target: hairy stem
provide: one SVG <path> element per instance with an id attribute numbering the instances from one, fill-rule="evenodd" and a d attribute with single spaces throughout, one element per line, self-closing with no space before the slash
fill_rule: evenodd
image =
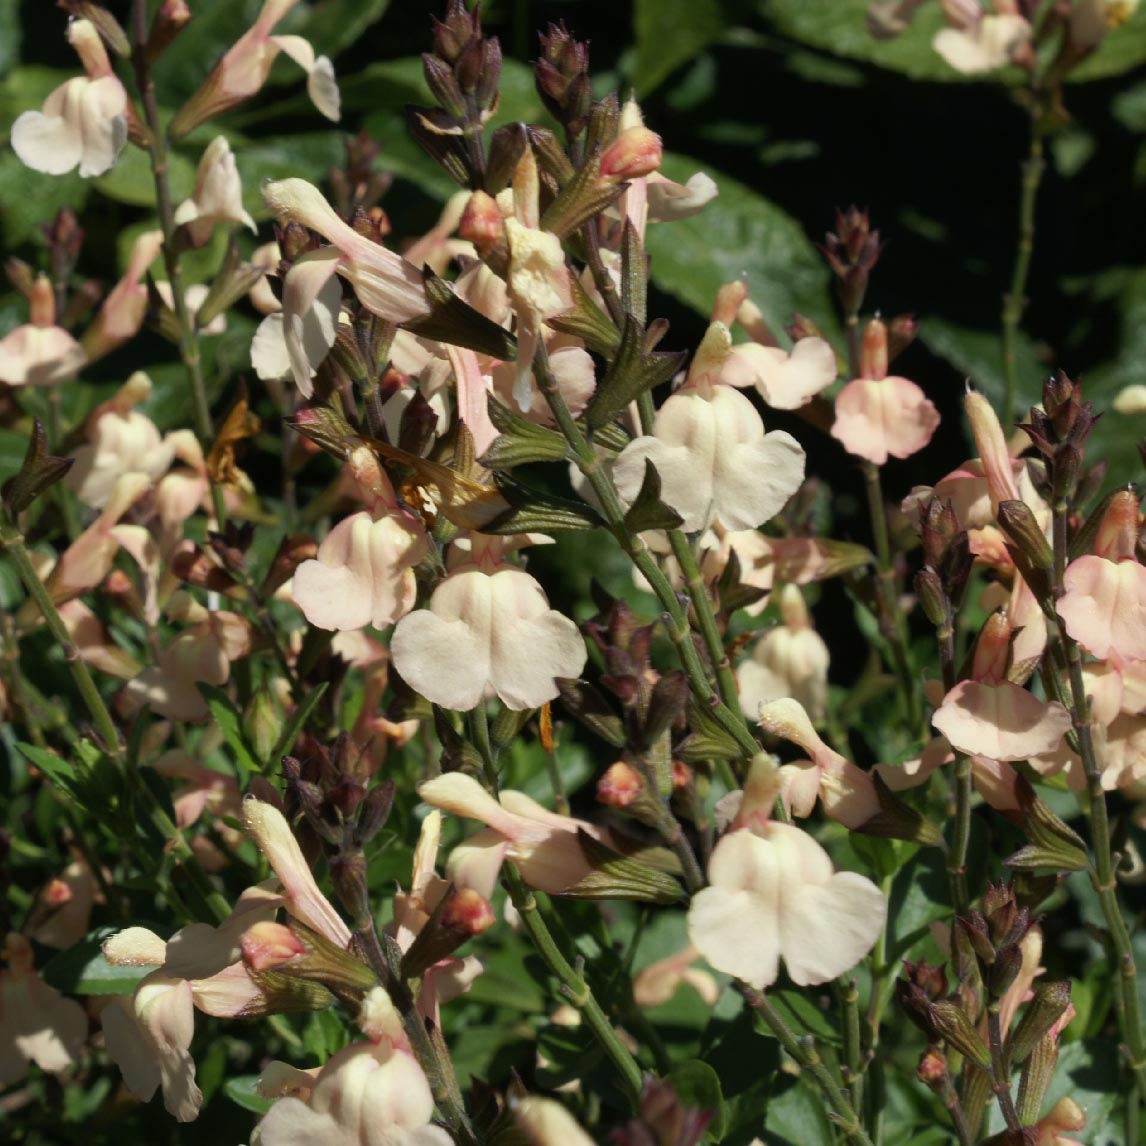
<path id="1" fill-rule="evenodd" d="M 810 1074 L 820 1089 L 832 1113 L 833 1120 L 848 1140 L 861 1146 L 874 1146 L 864 1128 L 846 1090 L 841 1087 L 821 1058 L 812 1039 L 800 1039 L 790 1028 L 765 993 L 743 984 L 738 984 L 738 989 L 748 1005 L 753 1007 L 793 1060 Z"/>
<path id="2" fill-rule="evenodd" d="M 1004 433 L 1009 434 L 1013 425 L 1018 392 L 1017 361 L 1017 346 L 1021 321 L 1026 304 L 1025 293 L 1034 246 L 1036 200 L 1045 164 L 1043 138 L 1037 123 L 1032 116 L 1030 146 L 1027 158 L 1023 163 L 1019 209 L 1019 234 L 1009 291 L 1004 297 L 1001 315 L 1002 323 L 1002 361 L 1005 389 L 1003 416 Z"/>
<path id="3" fill-rule="evenodd" d="M 169 183 L 167 139 L 162 127 L 154 82 L 146 55 L 147 31 L 145 0 L 133 0 L 133 37 L 132 64 L 148 130 L 151 169 L 156 192 L 157 213 L 164 240 L 163 247 L 164 262 L 172 295 L 172 307 L 180 330 L 179 347 L 190 385 L 195 430 L 206 457 L 214 440 L 214 430 L 203 372 L 197 325 L 186 304 L 180 258 L 173 242 L 176 230 L 173 206 Z M 223 487 L 210 477 L 211 498 L 216 520 L 221 529 L 227 518 Z"/>

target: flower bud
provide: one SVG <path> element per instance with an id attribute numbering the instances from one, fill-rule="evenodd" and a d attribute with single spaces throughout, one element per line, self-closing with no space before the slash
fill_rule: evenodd
<path id="1" fill-rule="evenodd" d="M 941 1053 L 933 1048 L 929 1048 L 921 1057 L 917 1069 L 916 1074 L 920 1081 L 932 1088 L 941 1085 L 948 1072 L 947 1060 Z"/>
<path id="2" fill-rule="evenodd" d="M 867 323 L 863 333 L 861 351 L 861 378 L 880 380 L 887 376 L 889 358 L 888 341 L 888 328 L 882 320 L 875 318 Z"/>
<path id="3" fill-rule="evenodd" d="M 465 942 L 489 929 L 497 921 L 489 901 L 477 891 L 471 888 L 458 889 L 451 886 L 402 958 L 401 973 L 405 979 L 418 978 L 429 968 L 447 958 Z"/>
<path id="4" fill-rule="evenodd" d="M 1132 487 L 1114 492 L 1100 521 L 1093 548 L 1094 555 L 1116 562 L 1134 556 L 1139 524 L 1139 499 Z"/>
<path id="5" fill-rule="evenodd" d="M 919 327 L 918 320 L 912 315 L 900 315 L 892 319 L 888 326 L 888 361 L 894 361 L 916 338 Z"/>
<path id="6" fill-rule="evenodd" d="M 357 1005 L 369 990 L 378 983 L 372 970 L 354 954 L 337 946 L 322 935 L 292 918 L 288 926 L 267 922 L 256 924 L 243 933 L 240 943 L 244 964 L 254 972 L 275 971 L 284 976 L 322 985 L 340 999 Z"/>
<path id="7" fill-rule="evenodd" d="M 1052 550 L 1032 510 L 1022 500 L 1009 499 L 1000 501 L 997 513 L 998 524 L 1032 568 L 1045 570 L 1053 567 L 1054 559 Z"/>
<path id="8" fill-rule="evenodd" d="M 252 970 L 260 971 L 281 969 L 284 965 L 305 955 L 306 949 L 300 940 L 284 925 L 271 921 L 263 921 L 247 929 L 241 937 L 240 947 L 244 964 Z"/>
<path id="9" fill-rule="evenodd" d="M 186 0 L 163 0 L 154 17 L 150 29 L 145 51 L 148 62 L 153 63 L 158 60 L 192 18 L 192 13 Z"/>
<path id="10" fill-rule="evenodd" d="M 928 1007 L 928 1017 L 932 1028 L 936 1034 L 961 1053 L 973 1064 L 983 1070 L 989 1070 L 991 1062 L 990 1053 L 987 1046 L 969 1017 L 957 1003 L 951 1000 L 943 1000 Z"/>
<path id="11" fill-rule="evenodd" d="M 643 793 L 645 786 L 644 780 L 633 767 L 624 761 L 617 761 L 608 768 L 598 781 L 596 792 L 597 801 L 609 807 L 620 808 L 628 808 Z"/>
<path id="12" fill-rule="evenodd" d="M 940 578 L 933 568 L 928 567 L 917 573 L 914 583 L 915 593 L 926 616 L 934 626 L 939 627 L 947 623 L 949 614 L 947 598 Z"/>
<path id="13" fill-rule="evenodd" d="M 505 231 L 503 217 L 495 199 L 482 190 L 476 190 L 471 195 L 463 211 L 458 230 L 459 236 L 473 243 L 482 258 L 499 243 L 505 241 Z"/>
<path id="14" fill-rule="evenodd" d="M 978 635 L 971 667 L 971 680 L 987 684 L 997 684 L 1006 679 L 1011 657 L 1011 645 L 1013 630 L 1003 609 L 999 609 L 989 616 Z"/>
<path id="15" fill-rule="evenodd" d="M 663 145 L 659 135 L 642 126 L 625 129 L 610 146 L 601 154 L 599 171 L 602 179 L 610 183 L 618 183 L 649 175 L 659 168 L 663 152 Z"/>
<path id="16" fill-rule="evenodd" d="M 1061 1019 L 1071 1004 L 1071 984 L 1069 980 L 1037 984 L 1034 988 L 1032 999 L 1028 1002 L 1009 1042 L 1009 1052 L 1013 1063 L 1022 1063 L 1034 1049 L 1036 1045 Z"/>

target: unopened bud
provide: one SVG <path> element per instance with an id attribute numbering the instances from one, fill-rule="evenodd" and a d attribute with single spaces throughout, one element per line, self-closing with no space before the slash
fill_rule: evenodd
<path id="1" fill-rule="evenodd" d="M 986 920 L 981 912 L 973 909 L 966 916 L 956 916 L 956 923 L 968 940 L 977 958 L 985 965 L 989 966 L 995 960 L 995 951 Z"/>
<path id="2" fill-rule="evenodd" d="M 1093 549 L 1095 555 L 1114 562 L 1134 556 L 1139 526 L 1139 500 L 1136 492 L 1131 488 L 1116 491 L 1110 499 L 1098 527 Z"/>
<path id="3" fill-rule="evenodd" d="M 1052 568 L 1054 561 L 1053 552 L 1032 510 L 1024 502 L 1017 500 L 1005 500 L 1000 502 L 997 514 L 998 524 L 1032 569 L 1046 570 Z"/>
<path id="4" fill-rule="evenodd" d="M 894 361 L 916 338 L 919 327 L 918 320 L 912 315 L 900 315 L 892 319 L 888 326 L 888 361 Z"/>
<path id="5" fill-rule="evenodd" d="M 1000 1000 L 1015 981 L 1023 965 L 1023 953 L 1018 942 L 1009 942 L 1001 944 L 996 950 L 994 963 L 987 969 L 984 977 L 985 983 L 991 996 Z"/>
<path id="6" fill-rule="evenodd" d="M 185 0 L 163 0 L 152 22 L 146 47 L 146 58 L 150 63 L 158 60 L 191 19 L 193 14 Z"/>
<path id="7" fill-rule="evenodd" d="M 240 948 L 244 964 L 254 971 L 276 970 L 306 954 L 306 947 L 286 926 L 272 921 L 262 921 L 247 929 L 241 937 Z"/>
<path id="8" fill-rule="evenodd" d="M 487 930 L 496 920 L 491 905 L 480 893 L 471 888 L 458 889 L 451 886 L 403 956 L 401 966 L 401 975 L 407 979 L 418 978 L 428 969 L 449 956 L 465 942 Z"/>
<path id="9" fill-rule="evenodd" d="M 466 106 L 465 97 L 449 63 L 438 56 L 427 54 L 422 55 L 423 74 L 433 97 L 442 108 L 452 116 L 463 119 L 466 115 Z"/>
<path id="10" fill-rule="evenodd" d="M 932 1027 L 938 1035 L 967 1058 L 973 1064 L 983 1070 L 989 1070 L 991 1062 L 989 1050 L 972 1021 L 958 1004 L 950 1000 L 943 1000 L 931 1005 L 928 1010 L 928 1016 Z"/>
<path id="11" fill-rule="evenodd" d="M 994 685 L 1006 680 L 1011 658 L 1011 644 L 1013 632 L 1005 611 L 1000 608 L 988 617 L 981 629 L 977 639 L 971 669 L 971 679 L 977 682 Z"/>
<path id="12" fill-rule="evenodd" d="M 1068 980 L 1040 984 L 1034 987 L 1032 999 L 1028 1002 L 1009 1042 L 1009 1053 L 1014 1064 L 1022 1063 L 1033 1050 L 1036 1045 L 1060 1020 L 1071 1003 L 1071 984 Z"/>
<path id="13" fill-rule="evenodd" d="M 927 567 L 917 573 L 914 581 L 915 593 L 928 620 L 937 628 L 947 624 L 949 617 L 948 601 L 940 578 L 933 568 Z"/>
<path id="14" fill-rule="evenodd" d="M 1040 1122 L 1035 1122 L 1053 1077 L 1059 1054 L 1057 1040 L 1047 1034 L 1037 1042 L 1022 1064 L 1016 1107 L 1022 1121 L 1027 1124 L 1034 1123 L 1035 1132 L 1039 1133 Z M 1054 1132 L 1049 1141 L 1061 1141 Z M 1080 1129 L 1081 1124 L 1069 1128 Z"/>
<path id="15" fill-rule="evenodd" d="M 880 380 L 887 376 L 889 358 L 888 343 L 888 328 L 882 320 L 875 318 L 866 323 L 863 335 L 861 353 L 861 378 Z"/>
<path id="16" fill-rule="evenodd" d="M 599 169 L 601 178 L 610 183 L 619 183 L 649 175 L 658 170 L 663 152 L 663 145 L 659 135 L 642 126 L 625 129 L 601 156 Z"/>

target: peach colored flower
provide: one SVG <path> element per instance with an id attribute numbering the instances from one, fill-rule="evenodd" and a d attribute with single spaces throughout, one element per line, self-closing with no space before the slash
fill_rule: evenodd
<path id="1" fill-rule="evenodd" d="M 453 850 L 448 865 L 448 878 L 460 887 L 470 887 L 490 899 L 502 863 L 507 857 L 516 864 L 527 883 L 549 893 L 560 894 L 578 883 L 592 870 L 578 840 L 578 831 L 599 839 L 599 830 L 589 823 L 547 811 L 523 793 L 504 789 L 494 800 L 474 778 L 455 771 L 424 782 L 417 791 L 422 800 L 436 808 L 485 823 L 488 827 Z"/>
<path id="2" fill-rule="evenodd" d="M 215 137 L 203 152 L 197 168 L 194 193 L 176 207 L 173 219 L 176 225 L 186 226 L 191 243 L 196 247 L 204 245 L 208 240 L 216 223 L 239 223 L 257 233 L 255 223 L 243 206 L 241 182 L 234 155 L 226 138 L 220 135 Z"/>
<path id="3" fill-rule="evenodd" d="M 682 982 L 691 986 L 708 1006 L 715 1006 L 720 994 L 720 989 L 711 974 L 691 965 L 704 956 L 695 946 L 688 944 L 679 951 L 644 967 L 635 977 L 633 983 L 633 998 L 640 1007 L 653 1007 L 662 1005 L 672 1000 Z"/>
<path id="4" fill-rule="evenodd" d="M 356 1043 L 334 1054 L 319 1071 L 307 1098 L 285 1097 L 276 1102 L 260 1122 L 252 1139 L 253 1146 L 310 1146 L 320 1142 L 327 1146 L 450 1146 L 453 1140 L 446 1131 L 430 1124 L 434 1111 L 434 1099 L 424 1073 L 411 1053 L 385 1038 L 378 1042 Z"/>
<path id="5" fill-rule="evenodd" d="M 59 875 L 53 877 L 40 889 L 32 912 L 25 926 L 28 937 L 40 944 L 59 949 L 70 947 L 84 937 L 89 929 L 92 909 L 97 899 L 103 903 L 97 880 L 85 863 L 77 859 L 68 864 Z"/>
<path id="6" fill-rule="evenodd" d="M 30 302 L 30 321 L 17 327 L 0 340 L 0 381 L 13 386 L 53 386 L 72 379 L 87 361 L 85 350 L 68 332 L 56 324 L 56 308 L 53 288 L 47 276 L 41 273 L 34 282 Z"/>
<path id="7" fill-rule="evenodd" d="M 532 1095 L 528 1095 L 513 1103 L 512 1110 L 515 1127 L 524 1135 L 527 1146 L 594 1146 L 593 1141 L 578 1124 L 571 1114 L 556 1100 Z"/>
<path id="8" fill-rule="evenodd" d="M 686 532 L 701 532 L 716 522 L 730 530 L 753 529 L 776 515 L 803 481 L 805 456 L 797 441 L 784 431 L 768 432 L 754 406 L 735 389 L 716 381 L 732 347 L 727 327 L 714 322 L 699 347 L 684 387 L 668 398 L 657 413 L 652 434 L 636 438 L 619 454 L 613 470 L 618 490 L 625 502 L 634 501 L 643 483 L 647 462 L 652 462 L 660 478 L 662 500 L 681 515 Z"/>
<path id="9" fill-rule="evenodd" d="M 814 629 L 802 594 L 796 585 L 785 585 L 780 591 L 780 608 L 782 623 L 767 631 L 753 646 L 750 656 L 737 666 L 736 673 L 742 711 L 751 719 L 755 719 L 764 703 L 784 697 L 792 697 L 804 707 L 813 721 L 822 720 L 826 711 L 829 653 L 826 644 Z"/>
<path id="10" fill-rule="evenodd" d="M 886 915 L 886 901 L 881 891 L 867 879 L 853 872 L 836 873 L 826 852 L 810 835 L 793 825 L 769 822 L 729 831 L 715 846 L 708 867 L 709 886 L 693 896 L 688 915 L 689 938 L 714 968 L 737 977 L 760 990 L 770 986 L 778 976 L 781 957 L 793 982 L 800 986 L 824 983 L 847 971 L 865 956 L 881 933 Z"/>
<path id="11" fill-rule="evenodd" d="M 751 385 L 756 387 L 766 404 L 775 409 L 791 410 L 804 406 L 816 395 L 836 381 L 838 374 L 835 352 L 829 343 L 817 336 L 798 340 L 789 353 L 778 347 L 751 342 L 734 345 L 720 377 L 722 383 L 740 387 Z"/>
<path id="12" fill-rule="evenodd" d="M 924 448 L 930 441 L 939 423 L 938 412 L 919 386 L 905 378 L 890 376 L 880 379 L 858 378 L 848 383 L 835 399 L 836 418 L 830 433 L 851 453 L 878 465 L 885 464 L 889 457 L 906 458 Z"/>
<path id="13" fill-rule="evenodd" d="M 949 691 L 932 718 L 932 725 L 942 733 L 957 751 L 998 761 L 1015 761 L 1054 752 L 1071 724 L 1070 714 L 1059 702 L 1043 702 L 1026 690 L 1006 680 L 991 684 L 966 679 Z"/>
<path id="14" fill-rule="evenodd" d="M 85 428 L 86 443 L 73 452 L 75 463 L 65 479 L 84 504 L 101 509 L 107 505 L 120 478 L 127 474 L 142 474 L 153 484 L 167 472 L 175 456 L 175 444 L 169 439 L 163 438 L 151 419 L 133 407 L 149 398 L 152 390 L 151 380 L 142 371 L 132 375 L 111 400 L 103 404 L 89 416 Z"/>
<path id="15" fill-rule="evenodd" d="M 1032 32 L 1030 22 L 1015 13 L 989 14 L 981 9 L 976 1 L 971 7 L 965 4 L 946 5 L 945 10 L 953 26 L 939 30 L 932 41 L 932 47 L 954 70 L 966 74 L 975 74 L 997 70 L 1009 64 L 1029 42 Z"/>
<path id="16" fill-rule="evenodd" d="M 336 121 L 340 118 L 340 98 L 332 64 L 326 56 L 316 56 L 311 44 L 301 36 L 270 35 L 274 27 L 297 4 L 299 0 L 265 0 L 255 24 L 228 50 L 198 90 L 173 119 L 170 129 L 171 138 L 178 139 L 200 124 L 251 98 L 262 88 L 280 51 L 284 52 L 307 73 L 307 92 L 313 104 L 328 119 Z"/>
<path id="17" fill-rule="evenodd" d="M 402 323 L 427 314 L 430 310 L 423 289 L 421 272 L 397 254 L 359 234 L 337 214 L 315 186 L 301 179 L 292 178 L 265 184 L 262 190 L 267 205 L 275 214 L 313 229 L 329 241 L 337 253 L 311 257 L 325 269 L 327 279 L 337 272 L 349 281 L 362 304 L 369 310 L 391 322 Z"/>
<path id="18" fill-rule="evenodd" d="M 83 335 L 81 343 L 88 360 L 93 361 L 105 355 L 135 336 L 141 328 L 147 310 L 148 296 L 147 286 L 141 282 L 149 267 L 159 255 L 163 240 L 162 231 L 156 230 L 141 232 L 134 241 L 126 270 L 121 278 L 105 298 L 95 318 Z"/>
<path id="19" fill-rule="evenodd" d="M 283 284 L 283 302 L 277 311 L 266 316 L 257 329 L 251 345 L 251 363 L 260 379 L 271 380 L 292 376 L 302 396 L 309 398 L 313 395 L 312 381 L 320 364 L 325 360 L 336 338 L 342 295 L 340 280 L 330 274 L 331 258 L 337 259 L 337 251 L 326 249 L 301 257 L 288 271 Z"/>
<path id="20" fill-rule="evenodd" d="M 69 24 L 68 39 L 80 56 L 89 75 L 70 79 L 50 93 L 39 111 L 28 111 L 18 117 L 11 127 L 12 148 L 25 165 L 43 173 L 57 175 L 69 172 L 78 166 L 81 178 L 101 175 L 113 166 L 127 141 L 128 131 L 126 90 L 112 69 L 98 32 L 89 20 L 79 19 Z"/>
<path id="21" fill-rule="evenodd" d="M 456 711 L 470 711 L 487 695 L 496 695 L 511 709 L 533 708 L 557 697 L 556 677 L 578 677 L 588 655 L 575 623 L 551 608 L 539 582 L 519 568 L 502 562 L 497 548 L 478 543 L 464 563 L 455 567 L 433 592 L 427 607 L 406 615 L 398 624 L 391 640 L 393 663 L 405 682 L 431 701 Z"/>
<path id="22" fill-rule="evenodd" d="M 1146 659 L 1146 569 L 1132 558 L 1114 562 L 1100 556 L 1079 557 L 1067 567 L 1063 579 L 1064 593 L 1055 606 L 1071 637 L 1090 653 L 1101 659 L 1113 658 L 1120 662 Z"/>
<path id="23" fill-rule="evenodd" d="M 811 759 L 783 765 L 779 770 L 782 798 L 791 815 L 803 818 L 810 815 L 818 796 L 823 802 L 825 814 L 852 829 L 858 828 L 880 811 L 874 786 L 869 775 L 826 745 L 816 732 L 804 708 L 795 699 L 783 698 L 764 704 L 759 713 L 760 725 L 765 731 L 795 743 L 809 753 Z"/>
<path id="24" fill-rule="evenodd" d="M 0 972 L 0 1086 L 7 1086 L 20 1081 L 27 1075 L 29 1064 L 34 1063 L 47 1073 L 62 1074 L 73 1065 L 87 1036 L 87 1021 L 83 1008 L 75 1001 L 66 999 L 41 979 L 34 967 L 31 943 L 23 936 L 13 932 L 7 935 L 3 953 L 7 967 Z"/>

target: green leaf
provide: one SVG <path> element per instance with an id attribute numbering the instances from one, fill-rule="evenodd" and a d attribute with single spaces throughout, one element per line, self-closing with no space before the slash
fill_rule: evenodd
<path id="1" fill-rule="evenodd" d="M 511 503 L 511 508 L 498 515 L 493 521 L 482 526 L 482 532 L 501 535 L 535 531 L 548 532 L 592 530 L 603 524 L 599 514 L 587 503 L 551 496 L 527 489 L 502 477 L 499 481 L 502 492 Z"/>
<path id="2" fill-rule="evenodd" d="M 645 329 L 632 314 L 627 313 L 620 344 L 584 413 L 584 421 L 591 430 L 609 423 L 641 395 L 668 380 L 683 364 L 685 355 L 681 353 L 649 352 L 645 350 Z"/>
<path id="3" fill-rule="evenodd" d="M 803 1034 L 810 1034 L 820 1042 L 835 1047 L 842 1047 L 843 1037 L 832 1021 L 830 1015 L 804 993 L 790 988 L 769 990 L 768 994 L 773 1003 L 785 1018 L 790 1026 Z"/>
<path id="4" fill-rule="evenodd" d="M 155 203 L 155 186 L 149 156 L 140 149 L 128 146 L 121 154 L 115 165 L 104 175 L 93 181 L 94 186 L 102 193 L 119 202 L 132 206 L 153 207 Z M 193 160 L 174 148 L 168 156 L 169 174 L 173 196 L 178 203 L 184 193 L 189 194 L 194 186 L 197 159 Z"/>
<path id="5" fill-rule="evenodd" d="M 696 56 L 723 31 L 724 21 L 719 0 L 636 0 L 634 15 L 636 55 L 631 74 L 631 81 L 639 96 L 643 97 L 660 85 L 673 71 Z"/>
<path id="6" fill-rule="evenodd" d="M 719 196 L 696 216 L 680 221 L 649 226 L 646 242 L 654 284 L 702 314 L 709 315 L 717 291 L 724 283 L 745 277 L 751 295 L 777 339 L 784 340 L 784 330 L 797 311 L 812 319 L 829 338 L 839 330 L 829 290 L 829 269 L 799 224 L 780 208 L 731 177 L 687 157 L 666 153 L 660 171 L 668 178 L 683 183 L 698 170 L 704 170 L 718 183 Z"/>
<path id="7" fill-rule="evenodd" d="M 297 705 L 283 729 L 266 763 L 269 767 L 279 761 L 293 747 L 295 739 L 304 727 L 307 720 L 327 689 L 329 683 L 321 682 L 318 686 L 308 693 L 304 699 Z"/>
<path id="8" fill-rule="evenodd" d="M 35 234 L 38 227 L 50 221 L 63 206 L 70 206 L 81 216 L 92 181 L 81 179 L 76 173 L 60 176 L 52 176 L 33 171 L 23 165 L 16 155 L 5 147 L 0 153 L 0 201 L 5 206 L 0 214 L 4 243 L 9 248 L 25 243 Z"/>
<path id="9" fill-rule="evenodd" d="M 157 968 L 150 966 L 120 967 L 108 963 L 101 950 L 102 943 L 122 928 L 102 927 L 90 933 L 76 944 L 52 957 L 40 972 L 44 981 L 61 992 L 80 995 L 131 995 L 139 981 Z"/>
<path id="10" fill-rule="evenodd" d="M 1069 73 L 1067 82 L 1083 82 L 1105 79 L 1130 71 L 1146 62 L 1146 8 L 1140 6 L 1122 27 L 1110 31 L 1096 52 L 1086 59 Z"/>
<path id="11" fill-rule="evenodd" d="M 778 32 L 805 45 L 839 56 L 865 61 L 916 79 L 961 82 L 987 79 L 996 83 L 1001 76 L 1017 75 L 1017 70 L 1012 69 L 986 77 L 967 76 L 954 70 L 931 47 L 935 33 L 947 25 L 938 5 L 925 5 L 916 12 L 909 28 L 902 34 L 890 40 L 877 40 L 869 34 L 866 20 L 870 0 L 834 0 L 830 3 L 818 3 L 807 0 L 762 0 L 757 7 Z"/>
<path id="12" fill-rule="evenodd" d="M 262 770 L 261 764 L 245 737 L 240 714 L 225 691 L 213 685 L 199 682 L 198 687 L 222 736 L 232 752 L 240 773 L 240 779 L 243 783 L 252 774 L 259 774 Z"/>
<path id="13" fill-rule="evenodd" d="M 833 1146 L 836 1140 L 820 1094 L 802 1078 L 769 1099 L 765 1123 L 766 1130 L 765 1143 L 798 1143 L 802 1146 Z"/>
<path id="14" fill-rule="evenodd" d="M 483 455 L 480 462 L 489 469 L 508 469 L 525 463 L 565 460 L 569 447 L 563 436 L 551 429 L 526 420 L 509 408 L 491 397 L 487 403 L 491 420 L 500 433 Z"/>
<path id="15" fill-rule="evenodd" d="M 666 1079 L 687 1107 L 712 1114 L 713 1118 L 707 1129 L 707 1133 L 719 1141 L 725 1133 L 727 1120 L 719 1076 L 710 1065 L 694 1058 L 673 1069 Z"/>
<path id="16" fill-rule="evenodd" d="M 223 1085 L 223 1093 L 232 1101 L 244 1109 L 259 1115 L 266 1114 L 275 1100 L 264 1098 L 257 1090 L 260 1075 L 246 1075 L 227 1079 Z"/>
<path id="17" fill-rule="evenodd" d="M 19 60 L 22 43 L 22 28 L 19 18 L 20 0 L 0 0 L 0 25 L 5 31 L 4 37 L 0 37 L 0 76 L 6 76 L 14 67 Z"/>
<path id="18" fill-rule="evenodd" d="M 45 775 L 53 785 L 68 795 L 76 803 L 83 805 L 88 778 L 76 766 L 74 762 L 63 759 L 49 751 L 26 743 L 19 743 L 18 747 L 21 754 Z"/>
<path id="19" fill-rule="evenodd" d="M 661 479 L 652 460 L 646 459 L 645 471 L 641 487 L 636 499 L 625 516 L 624 523 L 628 532 L 634 534 L 647 530 L 659 529 L 664 530 L 679 528 L 683 523 L 683 518 L 673 509 L 661 501 Z"/>

